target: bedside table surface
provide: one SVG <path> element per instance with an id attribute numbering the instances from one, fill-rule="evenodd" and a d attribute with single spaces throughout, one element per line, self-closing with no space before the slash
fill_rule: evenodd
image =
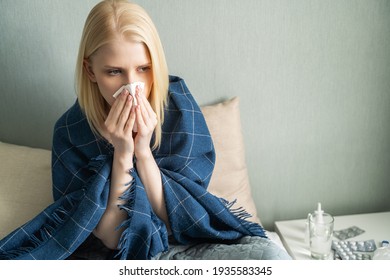
<path id="1" fill-rule="evenodd" d="M 348 240 L 357 240 L 361 241 L 373 239 L 379 248 L 381 241 L 390 239 L 390 212 L 380 212 L 378 213 L 373 213 L 339 216 L 334 216 L 334 230 L 341 230 L 352 226 L 356 226 L 364 230 L 365 232 L 353 238 L 347 239 Z M 298 219 L 300 220 L 279 221 L 275 222 L 275 230 L 278 234 L 286 249 L 293 259 L 307 260 L 312 259 L 310 255 L 308 234 L 306 230 L 306 219 Z M 339 240 L 334 237 L 333 240 Z"/>

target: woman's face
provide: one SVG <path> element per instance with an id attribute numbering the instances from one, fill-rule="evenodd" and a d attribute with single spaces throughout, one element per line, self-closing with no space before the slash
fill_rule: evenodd
<path id="1" fill-rule="evenodd" d="M 91 56 L 89 61 L 85 60 L 84 65 L 85 68 L 91 81 L 97 83 L 101 94 L 106 101 L 111 106 L 114 102 L 113 94 L 123 85 L 135 82 L 143 82 L 145 85 L 143 93 L 148 99 L 153 83 L 152 66 L 150 56 L 146 46 L 142 43 L 129 41 L 119 40 L 118 41 L 114 41 L 101 47 Z"/>

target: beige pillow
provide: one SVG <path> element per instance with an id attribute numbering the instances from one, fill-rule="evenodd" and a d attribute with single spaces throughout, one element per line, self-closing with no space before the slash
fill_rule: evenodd
<path id="1" fill-rule="evenodd" d="M 216 152 L 216 163 L 209 187 L 209 191 L 215 195 L 224 198 L 229 201 L 237 200 L 232 209 L 243 207 L 252 217 L 247 219 L 254 222 L 260 223 L 257 213 L 255 204 L 251 195 L 251 191 L 245 158 L 245 151 L 240 119 L 239 100 L 238 96 L 231 99 L 215 105 L 205 106 L 201 108 L 204 115 L 213 140 Z"/>
<path id="2" fill-rule="evenodd" d="M 52 203 L 51 176 L 51 151 L 3 143 L 0 142 L 0 238 L 1 239 L 15 229 L 31 219 Z"/>

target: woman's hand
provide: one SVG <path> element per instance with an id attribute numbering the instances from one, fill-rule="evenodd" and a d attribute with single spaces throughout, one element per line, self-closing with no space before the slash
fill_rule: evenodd
<path id="1" fill-rule="evenodd" d="M 157 115 L 153 110 L 144 94 L 139 94 L 139 89 L 137 86 L 136 92 L 136 96 L 138 104 L 135 108 L 136 120 L 137 128 L 138 130 L 134 140 L 135 144 L 135 155 L 137 159 L 140 159 L 151 155 L 150 144 L 153 133 L 155 128 L 157 124 Z"/>
<path id="2" fill-rule="evenodd" d="M 104 124 L 104 137 L 114 145 L 114 153 L 111 177 L 111 186 L 106 209 L 102 217 L 93 233 L 109 248 L 116 249 L 123 229 L 115 230 L 127 217 L 126 212 L 121 210 L 118 206 L 126 202 L 120 198 L 129 186 L 127 185 L 132 179 L 131 175 L 128 171 L 133 167 L 134 145 L 134 141 L 132 136 L 132 132 L 136 117 L 135 110 L 132 109 L 133 103 L 133 98 L 126 89 L 118 97 L 113 104 L 107 117 Z"/>
<path id="3" fill-rule="evenodd" d="M 167 212 L 162 183 L 161 172 L 152 154 L 150 146 L 151 139 L 157 123 L 157 115 L 153 110 L 145 95 L 140 93 L 138 89 L 136 89 L 136 97 L 138 104 L 135 111 L 136 115 L 136 122 L 138 130 L 134 138 L 135 148 L 136 166 L 138 174 L 145 188 L 148 198 L 153 210 L 166 226 L 169 233 L 171 231 Z"/>
<path id="4" fill-rule="evenodd" d="M 134 110 L 132 110 L 133 104 L 133 98 L 126 89 L 124 90 L 119 97 L 115 101 L 112 106 L 108 115 L 104 123 L 107 135 L 109 139 L 115 148 L 115 152 L 124 153 L 132 155 L 134 152 L 134 142 L 132 137 L 132 133 L 133 127 L 135 122 L 136 114 Z"/>

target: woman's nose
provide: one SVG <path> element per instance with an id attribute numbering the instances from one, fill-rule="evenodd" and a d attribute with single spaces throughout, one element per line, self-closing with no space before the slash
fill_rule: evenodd
<path id="1" fill-rule="evenodd" d="M 125 77 L 127 78 L 125 79 L 123 84 L 130 84 L 134 81 L 129 77 Z"/>
<path id="2" fill-rule="evenodd" d="M 124 84 L 129 84 L 133 83 L 137 81 L 137 77 L 136 77 L 135 73 L 128 73 L 130 74 L 126 75 L 125 79 L 124 83 L 125 82 Z"/>

